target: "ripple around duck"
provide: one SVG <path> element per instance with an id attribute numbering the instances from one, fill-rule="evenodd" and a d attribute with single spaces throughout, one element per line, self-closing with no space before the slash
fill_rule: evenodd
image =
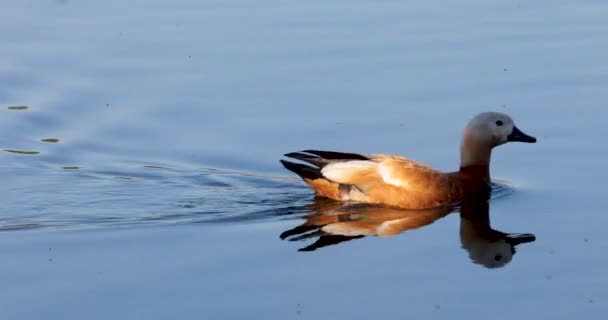
<path id="1" fill-rule="evenodd" d="M 3 213 L 0 223 L 0 231 L 46 230 L 67 229 L 133 227 L 209 223 L 249 223 L 301 218 L 316 213 L 314 197 L 311 191 L 295 177 L 272 176 L 253 173 L 209 168 L 197 169 L 185 169 L 173 168 L 169 165 L 140 165 L 126 169 L 88 170 L 81 167 L 66 167 L 31 169 L 20 172 L 22 180 L 8 188 L 7 207 L 12 211 Z M 508 182 L 500 180 L 493 183 L 492 199 L 502 198 L 514 191 Z M 44 181 L 39 180 L 40 170 L 46 170 Z M 45 198 L 44 206 L 37 205 L 39 196 Z M 39 183 L 34 187 L 28 180 L 34 180 Z M 48 196 L 50 189 L 57 196 Z"/>

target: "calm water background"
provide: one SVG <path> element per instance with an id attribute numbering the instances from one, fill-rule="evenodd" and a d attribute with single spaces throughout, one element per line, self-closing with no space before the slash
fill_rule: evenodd
<path id="1" fill-rule="evenodd" d="M 0 1 L 0 148 L 39 154 L 0 153 L 0 188 L 0 319 L 165 319 L 171 316 L 202 319 L 429 319 L 490 317 L 496 319 L 604 319 L 608 313 L 606 182 L 606 102 L 608 98 L 608 3 L 601 1 L 317 1 Z M 515 193 L 492 202 L 492 225 L 502 231 L 536 233 L 538 241 L 522 246 L 509 266 L 491 270 L 472 263 L 458 241 L 459 216 L 451 215 L 426 228 L 387 238 L 370 237 L 310 253 L 296 252 L 301 244 L 279 240 L 279 233 L 301 223 L 313 199 L 311 192 L 276 161 L 286 152 L 308 148 L 403 154 L 445 170 L 457 169 L 459 136 L 467 119 L 487 109 L 511 113 L 520 128 L 540 139 L 536 145 L 511 144 L 494 152 L 492 173 L 514 185 Z M 29 106 L 27 110 L 13 110 L 10 106 Z"/>

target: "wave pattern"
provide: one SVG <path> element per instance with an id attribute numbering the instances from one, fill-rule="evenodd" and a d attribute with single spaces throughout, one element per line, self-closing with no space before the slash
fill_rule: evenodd
<path id="1" fill-rule="evenodd" d="M 0 231 L 16 231 L 20 230 L 113 227 L 131 227 L 207 223 L 248 223 L 300 218 L 315 213 L 313 193 L 296 178 L 208 168 L 196 169 L 173 169 L 166 166 L 140 166 L 130 170 L 89 170 L 76 169 L 52 170 L 48 168 L 36 169 L 20 169 L 20 179 L 7 188 L 8 212 L 3 212 L 0 222 Z M 513 191 L 505 181 L 498 181 L 493 187 L 493 198 L 503 197 Z M 40 174 L 39 170 L 45 170 L 46 174 Z"/>

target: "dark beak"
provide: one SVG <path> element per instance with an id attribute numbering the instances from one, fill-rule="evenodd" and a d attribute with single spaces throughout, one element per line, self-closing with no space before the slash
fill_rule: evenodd
<path id="1" fill-rule="evenodd" d="M 508 141 L 515 142 L 519 142 L 534 143 L 538 140 L 537 139 L 524 133 L 516 127 L 514 125 L 512 133 L 508 135 L 507 140 Z"/>
<path id="2" fill-rule="evenodd" d="M 524 243 L 534 242 L 536 239 L 535 235 L 531 234 L 509 234 L 508 236 L 507 234 L 505 241 L 513 246 L 515 246 Z"/>

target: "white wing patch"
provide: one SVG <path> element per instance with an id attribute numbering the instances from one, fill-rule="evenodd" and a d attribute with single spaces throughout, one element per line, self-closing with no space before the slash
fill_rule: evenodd
<path id="1" fill-rule="evenodd" d="M 362 235 L 365 236 L 371 236 L 376 234 L 372 230 L 368 230 L 364 228 L 359 227 L 348 224 L 340 223 L 335 223 L 324 226 L 320 229 L 325 232 L 333 235 L 354 236 L 358 236 Z"/>
<path id="2" fill-rule="evenodd" d="M 392 171 L 390 167 L 389 167 L 385 164 L 381 163 L 379 166 L 379 172 L 383 180 L 388 184 L 389 184 L 400 187 L 407 188 L 409 187 L 409 183 L 407 181 L 398 179 L 397 179 L 391 175 Z"/>
<path id="3" fill-rule="evenodd" d="M 408 217 L 400 219 L 386 221 L 381 224 L 377 227 L 377 234 L 381 236 L 387 234 L 390 230 L 390 229 L 393 225 L 398 224 L 411 219 L 411 217 Z"/>
<path id="4" fill-rule="evenodd" d="M 366 170 L 377 166 L 376 162 L 365 160 L 351 160 L 353 161 L 339 162 L 330 164 L 324 167 L 321 171 L 322 175 L 330 180 L 340 183 L 346 178 L 360 170 Z"/>

